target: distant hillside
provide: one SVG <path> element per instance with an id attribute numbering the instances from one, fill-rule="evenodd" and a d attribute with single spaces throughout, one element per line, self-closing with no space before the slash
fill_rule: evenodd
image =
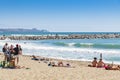
<path id="1" fill-rule="evenodd" d="M 50 32 L 48 31 L 43 29 L 41 30 L 35 29 L 37 28 L 29 29 L 24 29 L 20 28 L 14 29 L 9 28 L 7 29 L 0 29 L 0 32 L 16 32 L 20 33 L 25 32 Z"/>

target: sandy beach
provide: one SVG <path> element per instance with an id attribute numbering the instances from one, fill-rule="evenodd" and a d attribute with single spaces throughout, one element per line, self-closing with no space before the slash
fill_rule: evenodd
<path id="1" fill-rule="evenodd" d="M 67 63 L 66 62 L 71 64 L 71 66 L 75 66 L 75 68 L 59 67 L 54 67 L 48 66 L 48 63 L 46 63 L 43 61 L 39 61 L 31 60 L 32 57 L 23 55 L 22 56 L 21 54 L 20 59 L 19 65 L 21 66 L 25 66 L 25 68 L 17 69 L 1 68 L 0 69 L 0 80 L 118 80 L 120 78 L 119 74 L 120 76 L 120 72 L 119 70 L 113 71 L 115 70 L 106 70 L 103 68 L 99 68 L 87 67 L 88 64 L 90 64 L 90 62 L 76 61 L 68 61 L 64 60 L 63 63 Z M 0 55 L 0 61 L 2 61 L 4 57 L 3 55 Z M 49 59 L 52 61 L 58 61 L 60 60 L 53 59 Z"/>

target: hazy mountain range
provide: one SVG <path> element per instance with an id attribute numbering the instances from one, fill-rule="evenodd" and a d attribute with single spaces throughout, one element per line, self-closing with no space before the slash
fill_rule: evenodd
<path id="1" fill-rule="evenodd" d="M 31 29 L 27 29 L 17 28 L 9 28 L 5 29 L 0 29 L 0 32 L 19 32 L 17 33 L 22 32 L 50 32 L 47 30 L 43 29 L 39 30 L 35 28 Z"/>

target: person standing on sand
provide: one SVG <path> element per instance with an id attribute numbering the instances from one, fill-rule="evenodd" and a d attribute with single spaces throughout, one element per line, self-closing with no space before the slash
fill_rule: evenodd
<path id="1" fill-rule="evenodd" d="M 3 52 L 5 57 L 4 56 L 4 61 L 7 61 L 7 57 L 9 56 L 8 48 L 9 50 L 8 46 L 8 42 L 7 44 L 6 42 L 2 49 Z"/>
<path id="2" fill-rule="evenodd" d="M 22 55 L 22 50 L 21 45 L 18 46 L 19 50 L 19 55 Z"/>
<path id="3" fill-rule="evenodd" d="M 14 56 L 15 50 L 14 52 L 14 47 L 15 46 L 11 45 L 9 50 L 10 54 L 10 59 Z"/>
<path id="4" fill-rule="evenodd" d="M 12 44 L 9 49 L 10 55 L 9 67 L 15 67 L 15 60 L 14 55 L 15 51 L 14 50 L 14 46 Z"/>
<path id="5" fill-rule="evenodd" d="M 15 54 L 14 52 L 15 59 L 15 61 L 17 57 L 17 65 L 19 62 L 19 54 L 23 52 L 22 51 L 21 47 L 17 44 L 16 43 L 16 47 L 14 48 Z"/>

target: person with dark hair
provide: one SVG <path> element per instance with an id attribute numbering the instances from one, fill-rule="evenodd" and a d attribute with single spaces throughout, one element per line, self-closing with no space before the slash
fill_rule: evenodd
<path id="1" fill-rule="evenodd" d="M 96 67 L 97 65 L 97 58 L 95 56 L 93 62 L 92 60 L 92 65 L 87 65 L 90 67 Z"/>
<path id="2" fill-rule="evenodd" d="M 22 52 L 21 46 L 20 48 L 18 44 L 16 44 L 16 47 L 14 48 L 15 54 L 14 52 L 15 60 L 17 57 L 17 65 L 19 62 L 19 54 L 21 50 Z"/>
<path id="3" fill-rule="evenodd" d="M 4 56 L 4 61 L 7 61 L 7 59 L 9 56 L 9 51 L 8 53 L 9 48 L 8 47 L 8 43 L 5 43 L 5 44 L 2 49 L 3 52 L 5 57 Z"/>

